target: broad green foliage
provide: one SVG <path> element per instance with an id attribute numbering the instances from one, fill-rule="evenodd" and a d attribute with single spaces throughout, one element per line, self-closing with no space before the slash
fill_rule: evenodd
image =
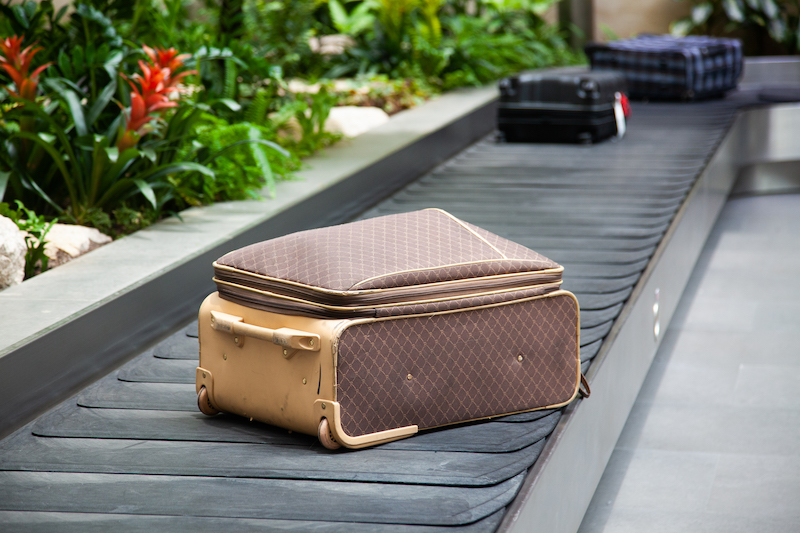
<path id="1" fill-rule="evenodd" d="M 674 35 L 682 36 L 690 33 L 715 35 L 719 34 L 733 35 L 744 39 L 745 52 L 749 54 L 775 53 L 775 48 L 763 50 L 763 39 L 767 37 L 784 48 L 787 53 L 800 53 L 800 0 L 690 0 L 693 5 L 689 16 L 672 23 L 671 30 Z"/>
<path id="2" fill-rule="evenodd" d="M 125 43 L 98 5 L 121 16 L 123 3 L 93 1 L 94 5 L 78 3 L 68 19 L 53 14 L 50 2 L 3 5 L 0 27 L 4 33 L 27 26 L 33 33 L 45 37 L 40 21 L 55 24 L 51 33 L 65 38 L 49 40 L 54 46 L 49 50 L 22 37 L 6 36 L 0 55 L 0 103 L 0 199 L 23 201 L 42 214 L 111 231 L 135 229 L 187 205 L 254 196 L 265 185 L 275 181 L 265 150 L 274 152 L 273 160 L 290 155 L 275 143 L 253 132 L 235 145 L 259 145 L 254 157 L 258 164 L 242 175 L 237 166 L 237 151 L 218 142 L 214 151 L 199 142 L 201 118 L 215 109 L 240 111 L 243 107 L 231 97 L 236 97 L 236 71 L 226 73 L 227 83 L 216 96 L 213 90 L 194 90 L 195 98 L 182 98 L 181 84 L 195 71 L 178 72 L 185 57 L 172 50 L 136 49 Z M 193 61 L 203 66 L 222 61 L 241 62 L 228 50 L 211 49 L 204 56 L 202 48 Z M 220 186 L 208 187 L 219 179 Z M 135 15 L 132 9 L 125 16 Z"/>
<path id="3" fill-rule="evenodd" d="M 215 171 L 213 175 L 197 173 L 182 183 L 178 190 L 178 194 L 185 194 L 185 199 L 189 204 L 225 200 L 258 199 L 260 191 L 265 185 L 273 194 L 276 178 L 285 179 L 290 171 L 299 167 L 299 161 L 291 158 L 291 154 L 269 139 L 274 137 L 275 132 L 264 125 L 245 122 L 230 124 L 225 120 L 205 112 L 196 130 L 198 134 L 192 143 L 191 150 L 196 153 L 198 158 Z M 195 190 L 202 190 L 203 197 L 191 196 Z M 185 189 L 188 185 L 190 192 L 186 194 Z"/>
<path id="4" fill-rule="evenodd" d="M 290 179 L 303 158 L 341 138 L 323 129 L 333 105 L 376 105 L 392 113 L 411 106 L 440 91 L 464 85 L 482 85 L 519 70 L 581 61 L 581 57 L 569 50 L 560 31 L 544 23 L 541 15 L 558 0 L 76 0 L 69 9 L 54 10 L 52 0 L 0 0 L 0 197 L 0 201 L 20 201 L 43 217 L 92 225 L 115 235 L 135 230 L 188 206 L 274 195 L 278 180 Z M 287 81 L 299 78 L 320 89 L 293 94 Z M 723 0 L 743 7 L 743 14 L 760 0 Z M 350 76 L 351 87 L 332 79 Z M 696 23 L 710 14 L 698 10 Z"/>
<path id="5" fill-rule="evenodd" d="M 470 2 L 435 0 L 362 0 L 343 3 L 339 0 L 328 0 L 331 23 L 340 32 L 350 31 L 357 44 L 340 57 L 331 59 L 330 75 L 381 73 L 396 78 L 414 77 L 433 87 L 448 89 L 462 85 L 480 85 L 516 71 L 544 66 L 580 62 L 582 58 L 569 50 L 564 39 L 554 28 L 547 26 L 540 17 L 556 0 L 481 0 Z"/>

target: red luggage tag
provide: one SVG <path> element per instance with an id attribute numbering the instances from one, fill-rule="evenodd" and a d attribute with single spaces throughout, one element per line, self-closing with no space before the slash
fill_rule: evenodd
<path id="1" fill-rule="evenodd" d="M 614 112 L 617 128 L 617 133 L 616 138 L 621 139 L 625 135 L 626 129 L 626 120 L 630 115 L 630 105 L 627 96 L 621 92 L 615 92 Z"/>

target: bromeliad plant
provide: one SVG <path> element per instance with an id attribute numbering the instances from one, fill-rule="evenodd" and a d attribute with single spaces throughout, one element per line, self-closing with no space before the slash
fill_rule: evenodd
<path id="1" fill-rule="evenodd" d="M 157 212 L 171 197 L 171 185 L 164 178 L 171 174 L 192 171 L 213 175 L 213 171 L 202 165 L 187 161 L 160 161 L 155 144 L 138 146 L 142 136 L 151 133 L 160 140 L 159 125 L 163 125 L 162 111 L 179 105 L 178 82 L 192 72 L 177 73 L 183 59 L 173 50 L 144 50 L 151 62 L 139 61 L 141 72 L 131 79 L 130 108 L 124 109 L 109 126 L 99 120 L 117 92 L 116 78 L 105 87 L 94 102 L 88 102 L 80 87 L 68 79 L 55 77 L 46 79 L 43 84 L 49 90 L 52 101 L 45 106 L 33 101 L 37 81 L 33 76 L 43 72 L 41 66 L 28 76 L 31 54 L 23 55 L 18 46 L 4 50 L 4 68 L 14 72 L 15 85 L 25 88 L 28 98 L 24 102 L 8 91 L 19 103 L 4 114 L 5 123 L 17 123 L 20 128 L 6 128 L 4 141 L 8 154 L 3 160 L 9 171 L 9 181 L 17 197 L 32 197 L 44 202 L 59 216 L 77 223 L 96 222 L 99 212 L 110 209 L 129 199 L 135 203 L 140 196 Z"/>
<path id="2" fill-rule="evenodd" d="M 0 65 L 10 76 L 16 87 L 16 92 L 10 88 L 6 89 L 10 94 L 18 99 L 32 102 L 36 99 L 39 75 L 53 63 L 48 63 L 40 66 L 33 71 L 29 73 L 32 64 L 33 58 L 42 48 L 31 45 L 22 50 L 22 38 L 15 35 L 0 42 L 0 50 L 2 54 L 0 58 Z"/>
<path id="3" fill-rule="evenodd" d="M 161 110 L 177 107 L 179 103 L 169 98 L 180 94 L 178 84 L 181 79 L 197 72 L 193 71 L 176 72 L 183 67 L 183 62 L 190 54 L 179 55 L 173 47 L 168 50 L 157 50 L 144 46 L 144 50 L 150 60 L 149 64 L 140 60 L 139 64 L 142 74 L 134 74 L 132 81 L 123 74 L 119 74 L 130 83 L 131 90 L 130 96 L 131 106 L 127 112 L 124 129 L 117 137 L 117 148 L 120 153 L 132 148 L 139 142 L 141 136 L 154 130 L 153 122 L 158 120 Z"/>
<path id="4" fill-rule="evenodd" d="M 210 147 L 198 142 L 198 126 L 210 110 L 210 106 L 186 101 L 181 82 L 197 72 L 185 69 L 184 62 L 189 56 L 172 48 L 166 49 L 143 47 L 143 59 L 138 62 L 139 72 L 130 76 L 117 72 L 95 99 L 90 98 L 91 90 L 63 77 L 47 77 L 39 86 L 37 77 L 48 65 L 32 70 L 31 61 L 36 48 L 20 49 L 21 38 L 16 37 L 3 52 L 3 66 L 13 71 L 14 86 L 7 86 L 11 101 L 0 118 L 0 141 L 6 150 L 0 151 L 0 201 L 6 181 L 14 199 L 20 199 L 40 212 L 47 212 L 68 221 L 108 229 L 113 224 L 108 214 L 146 212 L 151 220 L 165 210 L 229 199 L 237 195 L 253 196 L 272 176 L 265 148 L 283 157 L 290 155 L 284 149 L 252 132 L 228 146 Z M 240 180 L 246 190 L 241 192 L 234 186 L 216 187 L 217 171 L 224 167 L 229 174 L 242 167 L 235 157 L 244 145 L 255 155 L 255 163 L 248 168 L 248 180 Z M 20 98 L 17 86 L 25 87 L 27 99 Z M 37 88 L 45 90 L 45 97 L 37 97 Z M 231 164 L 219 166 L 221 160 L 230 160 Z"/>

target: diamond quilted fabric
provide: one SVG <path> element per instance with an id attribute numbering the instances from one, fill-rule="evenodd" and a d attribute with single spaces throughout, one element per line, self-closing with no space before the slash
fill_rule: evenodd
<path id="1" fill-rule="evenodd" d="M 425 210 L 376 218 L 347 224 L 295 233 L 239 249 L 219 258 L 218 264 L 247 272 L 334 291 L 381 289 L 492 275 L 560 268 L 558 264 L 531 250 L 459 220 L 440 210 Z"/>
<path id="2" fill-rule="evenodd" d="M 354 436 L 416 424 L 421 429 L 508 413 L 551 406 L 569 401 L 576 392 L 578 384 L 578 311 L 575 299 L 568 293 L 559 293 L 552 296 L 492 307 L 419 317 L 404 317 L 355 325 L 348 328 L 341 335 L 338 349 L 337 398 L 342 408 L 342 426 L 347 434 Z"/>

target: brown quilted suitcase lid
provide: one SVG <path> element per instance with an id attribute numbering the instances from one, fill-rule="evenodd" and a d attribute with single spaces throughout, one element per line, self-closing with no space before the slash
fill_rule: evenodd
<path id="1" fill-rule="evenodd" d="M 299 232 L 248 246 L 227 254 L 214 263 L 215 278 L 221 297 L 257 306 L 265 299 L 290 298 L 294 305 L 363 305 L 380 301 L 384 304 L 396 297 L 398 301 L 429 299 L 442 290 L 452 292 L 456 285 L 461 292 L 481 292 L 484 281 L 495 285 L 501 280 L 507 290 L 511 282 L 523 287 L 538 283 L 560 283 L 563 267 L 534 251 L 460 220 L 441 210 L 429 209 L 422 211 L 379 217 L 342 225 Z"/>

